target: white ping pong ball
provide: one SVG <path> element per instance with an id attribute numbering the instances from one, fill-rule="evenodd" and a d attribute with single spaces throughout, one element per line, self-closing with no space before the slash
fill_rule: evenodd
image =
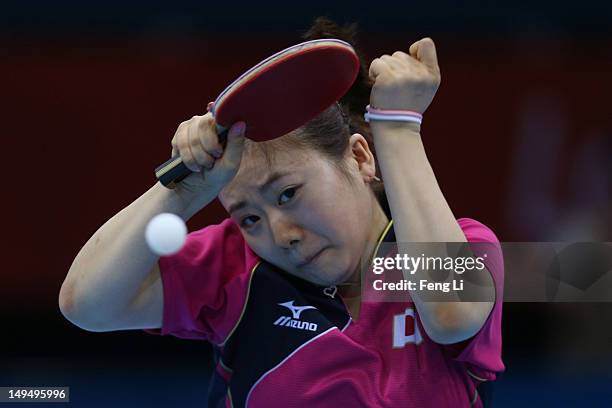
<path id="1" fill-rule="evenodd" d="M 183 220 L 175 214 L 169 213 L 162 213 L 153 217 L 149 222 L 145 231 L 145 239 L 152 252 L 158 255 L 163 256 L 171 255 L 179 251 L 183 246 L 185 242 L 187 233 L 187 228 Z"/>

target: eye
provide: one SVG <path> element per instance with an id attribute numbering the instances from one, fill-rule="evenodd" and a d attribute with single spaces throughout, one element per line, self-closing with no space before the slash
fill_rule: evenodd
<path id="1" fill-rule="evenodd" d="M 252 216 L 254 215 L 243 218 L 240 223 L 240 225 L 244 228 L 248 228 L 252 226 L 259 218 L 258 216 Z"/>
<path id="2" fill-rule="evenodd" d="M 292 198 L 293 198 L 297 190 L 297 187 L 290 187 L 286 189 L 279 195 L 278 204 L 280 205 L 284 204 Z"/>

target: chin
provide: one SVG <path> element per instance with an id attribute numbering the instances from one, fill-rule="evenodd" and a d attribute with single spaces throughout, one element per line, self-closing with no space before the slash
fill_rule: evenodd
<path id="1" fill-rule="evenodd" d="M 327 272 L 324 267 L 322 269 L 304 274 L 298 275 L 303 279 L 317 285 L 326 287 L 334 285 L 341 282 L 342 280 L 340 276 L 336 276 L 336 274 L 330 274 L 328 269 Z"/>
<path id="2" fill-rule="evenodd" d="M 340 273 L 332 274 L 328 274 L 330 273 L 325 274 L 324 279 L 325 282 L 321 283 L 322 285 L 327 286 L 337 285 L 342 283 L 346 281 L 350 278 L 350 274 L 348 274 L 344 272 L 338 272 Z"/>
<path id="3" fill-rule="evenodd" d="M 339 284 L 349 279 L 352 273 L 347 272 L 348 268 L 343 265 L 339 265 L 337 262 L 331 265 L 327 262 L 323 262 L 317 262 L 316 267 L 310 266 L 312 267 L 302 271 L 298 271 L 297 276 L 314 284 L 326 287 Z"/>

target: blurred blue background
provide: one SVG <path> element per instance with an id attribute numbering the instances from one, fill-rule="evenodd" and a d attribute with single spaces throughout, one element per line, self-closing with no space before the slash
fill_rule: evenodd
<path id="1" fill-rule="evenodd" d="M 6 144 L 5 223 L 11 238 L 0 289 L 2 332 L 0 359 L 0 386 L 71 386 L 71 407 L 203 407 L 211 362 L 210 346 L 205 343 L 146 335 L 141 332 L 87 333 L 62 318 L 57 305 L 58 290 L 78 250 L 100 225 L 154 184 L 153 169 L 170 155 L 170 140 L 178 123 L 205 110 L 205 106 L 239 73 L 273 52 L 297 42 L 316 16 L 326 15 L 340 23 L 359 22 L 359 44 L 368 59 L 403 49 L 425 35 L 435 39 L 444 80 L 426 116 L 423 133 L 428 155 L 443 190 L 456 215 L 476 218 L 492 227 L 502 241 L 612 241 L 612 74 L 612 6 L 609 1 L 505 2 L 310 2 L 293 3 L 235 2 L 3 1 L 0 5 L 0 43 L 2 90 L 0 128 Z M 494 388 L 495 407 L 612 407 L 612 308 L 610 304 L 579 304 L 507 303 L 504 307 L 504 359 L 507 369 Z M 192 231 L 226 217 L 217 202 L 189 222 Z"/>

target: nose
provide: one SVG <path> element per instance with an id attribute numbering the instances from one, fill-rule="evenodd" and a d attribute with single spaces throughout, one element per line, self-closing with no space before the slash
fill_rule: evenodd
<path id="1" fill-rule="evenodd" d="M 278 247 L 289 249 L 298 245 L 303 239 L 303 230 L 291 220 L 287 217 L 280 215 L 270 219 L 270 227 L 273 240 Z"/>

